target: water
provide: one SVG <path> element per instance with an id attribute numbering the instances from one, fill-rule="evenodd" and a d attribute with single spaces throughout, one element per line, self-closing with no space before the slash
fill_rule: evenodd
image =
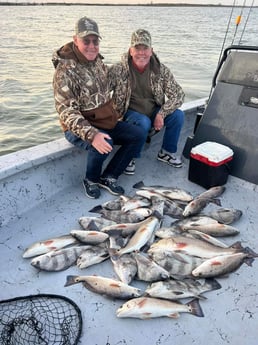
<path id="1" fill-rule="evenodd" d="M 100 47 L 106 63 L 111 64 L 119 61 L 121 54 L 128 49 L 131 32 L 138 28 L 145 28 L 151 32 L 153 39 L 153 46 L 161 61 L 169 67 L 186 93 L 185 102 L 198 98 L 207 97 L 210 91 L 212 78 L 216 68 L 232 8 L 208 7 L 169 7 L 133 6 L 100 6 L 74 5 L 68 6 L 61 5 L 57 6 L 0 6 L 0 20 L 1 24 L 0 45 L 0 155 L 5 154 L 63 137 L 59 124 L 53 101 L 52 80 L 54 70 L 51 60 L 52 52 L 70 40 L 73 34 L 75 21 L 85 14 L 98 22 L 103 39 Z M 251 13 L 242 44 L 258 45 L 258 24 L 257 20 L 258 8 L 254 8 Z M 238 8 L 233 13 L 225 46 L 231 45 L 235 30 L 235 19 L 242 9 Z M 237 44 L 248 14 L 248 9 L 244 10 L 242 22 L 236 34 Z"/>

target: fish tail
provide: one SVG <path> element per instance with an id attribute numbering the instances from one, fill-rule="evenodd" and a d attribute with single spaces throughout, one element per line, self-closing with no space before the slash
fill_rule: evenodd
<path id="1" fill-rule="evenodd" d="M 254 260 L 254 258 L 253 258 L 248 257 L 244 259 L 244 261 L 247 265 L 251 267 Z"/>
<path id="2" fill-rule="evenodd" d="M 138 189 L 144 187 L 144 185 L 143 181 L 139 181 L 139 182 L 133 185 L 133 188 Z"/>
<path id="3" fill-rule="evenodd" d="M 195 298 L 196 299 L 194 299 L 188 303 L 189 309 L 190 307 L 190 312 L 194 315 L 200 317 L 204 317 L 204 315 L 200 305 L 199 300 Z"/>
<path id="4" fill-rule="evenodd" d="M 64 286 L 65 287 L 78 283 L 79 281 L 78 282 L 76 278 L 79 276 L 72 275 L 68 275 L 66 278 L 66 282 Z"/>
<path id="5" fill-rule="evenodd" d="M 255 258 L 253 257 L 258 257 L 258 254 L 251 249 L 252 248 L 246 247 L 244 251 L 246 253 L 249 255 L 251 256 L 249 257 Z"/>
<path id="6" fill-rule="evenodd" d="M 216 290 L 221 288 L 221 284 L 216 280 L 212 278 L 206 278 L 205 281 L 205 283 L 209 284 L 209 286 L 210 286 L 212 290 Z"/>
<path id="7" fill-rule="evenodd" d="M 103 209 L 102 205 L 98 205 L 94 207 L 90 210 L 89 211 L 89 212 L 94 213 L 101 213 L 102 209 Z"/>
<path id="8" fill-rule="evenodd" d="M 219 199 L 215 198 L 211 200 L 211 202 L 218 206 L 221 206 L 221 200 Z"/>

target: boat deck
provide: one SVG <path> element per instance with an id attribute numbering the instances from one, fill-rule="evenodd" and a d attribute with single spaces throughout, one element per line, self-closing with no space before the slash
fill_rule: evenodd
<path id="1" fill-rule="evenodd" d="M 97 200 L 89 199 L 85 196 L 81 181 L 84 173 L 84 155 L 78 161 L 76 149 L 70 153 L 69 169 L 65 155 L 71 148 L 61 140 L 52 146 L 65 147 L 56 164 L 48 157 L 50 163 L 35 167 L 34 174 L 30 175 L 29 161 L 16 166 L 10 162 L 10 170 L 2 169 L 0 198 L 1 242 L 0 240 L 1 268 L 0 294 L 2 300 L 41 293 L 63 295 L 73 300 L 82 311 L 83 327 L 80 343 L 84 345 L 148 345 L 181 345 L 185 344 L 212 345 L 228 344 L 241 345 L 256 345 L 258 336 L 258 260 L 254 261 L 252 267 L 243 264 L 237 271 L 224 278 L 216 278 L 223 287 L 218 290 L 205 293 L 207 299 L 199 301 L 204 314 L 203 318 L 184 313 L 177 319 L 165 317 L 145 320 L 135 319 L 117 319 L 115 312 L 124 301 L 110 299 L 89 291 L 80 284 L 64 287 L 67 275 L 99 275 L 115 278 L 116 276 L 109 261 L 81 270 L 75 266 L 60 272 L 49 272 L 39 271 L 30 265 L 30 259 L 22 258 L 23 251 L 34 242 L 66 234 L 75 229 L 80 229 L 78 219 L 83 216 L 94 216 L 88 212 L 91 208 L 115 197 L 103 190 L 101 198 Z M 136 164 L 136 174 L 132 176 L 121 175 L 120 182 L 125 187 L 126 195 L 134 195 L 135 191 L 132 187 L 135 183 L 142 180 L 147 185 L 157 184 L 182 188 L 190 192 L 195 196 L 204 191 L 202 187 L 193 183 L 188 180 L 188 160 L 184 158 L 184 166 L 180 169 L 173 168 L 155 159 L 160 146 L 160 135 L 156 135 L 150 145 L 146 145 L 143 156 Z M 232 244 L 238 240 L 258 253 L 258 237 L 257 233 L 258 215 L 258 191 L 257 186 L 229 175 L 225 193 L 220 198 L 223 207 L 230 207 L 242 210 L 243 216 L 233 225 L 241 231 L 239 235 L 222 239 L 226 244 Z M 193 129 L 194 117 L 187 117 L 180 141 L 179 150 L 183 150 L 185 139 Z M 163 223 L 168 225 L 175 219 L 166 216 Z M 146 285 L 144 283 L 133 281 L 132 285 L 142 287 Z M 13 178 L 15 169 L 18 173 L 17 184 Z M 49 150 L 49 145 L 42 145 L 42 149 Z M 36 149 L 31 149 L 31 157 Z M 41 168 L 40 177 L 36 176 Z M 3 169 L 3 156 L 1 162 Z"/>

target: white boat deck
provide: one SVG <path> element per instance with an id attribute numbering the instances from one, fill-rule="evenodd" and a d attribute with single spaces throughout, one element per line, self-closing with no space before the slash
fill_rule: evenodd
<path id="1" fill-rule="evenodd" d="M 81 270 L 75 266 L 60 272 L 40 272 L 30 265 L 30 260 L 22 258 L 23 251 L 34 242 L 67 234 L 73 229 L 80 229 L 78 219 L 83 216 L 94 216 L 89 211 L 92 207 L 115 197 L 103 190 L 101 198 L 97 200 L 89 199 L 85 196 L 81 181 L 85 173 L 84 153 L 78 158 L 78 152 L 62 139 L 50 144 L 42 145 L 20 153 L 0 157 L 0 216 L 1 238 L 0 242 L 1 268 L 0 293 L 1 300 L 22 296 L 44 293 L 63 295 L 73 300 L 82 311 L 83 329 L 80 343 L 92 345 L 182 345 L 186 344 L 211 345 L 229 344 L 240 345 L 258 345 L 258 260 L 254 260 L 252 268 L 244 264 L 237 271 L 224 278 L 217 278 L 223 288 L 204 294 L 208 299 L 199 301 L 205 317 L 201 318 L 188 314 L 181 314 L 179 320 L 165 317 L 146 320 L 117 318 L 115 312 L 124 301 L 109 299 L 89 291 L 80 284 L 64 287 L 67 275 L 84 275 L 93 274 L 115 278 L 116 276 L 109 261 Z M 183 188 L 196 196 L 205 189 L 188 180 L 188 160 L 184 159 L 184 166 L 181 170 L 173 168 L 156 160 L 156 155 L 159 149 L 160 135 L 153 137 L 151 145 L 147 145 L 142 158 L 137 163 L 136 175 L 132 176 L 121 175 L 120 182 L 125 187 L 126 195 L 133 195 L 135 191 L 132 186 L 141 179 L 147 185 L 158 184 Z M 239 235 L 222 239 L 226 244 L 232 244 L 238 240 L 258 253 L 258 190 L 257 186 L 229 175 L 225 193 L 220 198 L 223 207 L 231 207 L 242 210 L 243 216 L 234 224 L 240 231 Z M 187 136 L 193 128 L 194 118 L 187 117 L 180 141 L 181 152 Z M 165 216 L 164 224 L 170 224 L 174 219 Z M 133 281 L 132 285 L 144 287 L 142 283 Z M 30 158 L 37 158 L 32 163 Z M 68 161 L 66 155 L 69 151 Z"/>

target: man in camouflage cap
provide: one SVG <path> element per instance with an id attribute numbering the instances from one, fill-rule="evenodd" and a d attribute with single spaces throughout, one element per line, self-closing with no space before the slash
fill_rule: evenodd
<path id="1" fill-rule="evenodd" d="M 100 187 L 104 188 L 114 195 L 124 194 L 124 189 L 117 184 L 117 180 L 133 157 L 139 154 L 143 143 L 143 132 L 141 128 L 120 120 L 119 115 L 114 109 L 111 98 L 107 75 L 108 70 L 99 51 L 100 36 L 97 22 L 84 16 L 76 23 L 73 41 L 66 44 L 54 53 L 52 61 L 56 69 L 54 75 L 53 84 L 56 109 L 59 115 L 60 122 L 66 139 L 71 143 L 87 151 L 87 163 L 86 174 L 83 184 L 87 196 L 91 198 L 98 198 L 100 194 Z M 103 163 L 114 149 L 114 145 L 120 145 L 115 154 L 102 172 Z"/>
<path id="2" fill-rule="evenodd" d="M 146 30 L 140 29 L 132 33 L 131 40 L 131 47 L 134 47 L 138 45 L 144 45 L 151 48 L 152 47 L 151 40 L 151 36 L 149 32 Z"/>
<path id="3" fill-rule="evenodd" d="M 150 33 L 144 29 L 139 29 L 132 33 L 129 51 L 122 56 L 121 62 L 112 66 L 110 70 L 110 80 L 114 91 L 113 96 L 114 103 L 119 113 L 123 114 L 125 121 L 140 126 L 144 131 L 145 140 L 150 142 L 150 134 L 160 131 L 165 126 L 161 150 L 158 152 L 157 159 L 170 165 L 177 168 L 182 166 L 181 158 L 177 154 L 177 146 L 181 130 L 184 120 L 184 113 L 178 108 L 182 105 L 184 98 L 184 93 L 182 89 L 175 79 L 169 68 L 160 62 L 157 56 L 153 51 Z M 133 159 L 123 173 L 130 174 L 134 174 L 135 170 L 135 160 Z M 138 158 L 139 156 L 133 157 Z"/>

